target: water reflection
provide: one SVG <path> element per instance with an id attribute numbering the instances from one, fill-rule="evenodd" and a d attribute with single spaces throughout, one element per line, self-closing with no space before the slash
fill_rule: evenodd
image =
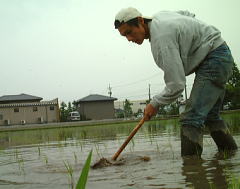
<path id="1" fill-rule="evenodd" d="M 127 161 L 123 166 L 116 166 L 90 171 L 88 186 L 89 189 L 93 188 L 104 189 L 121 188 L 125 189 L 134 188 L 154 189 L 165 188 L 199 188 L 203 189 L 212 188 L 227 188 L 231 174 L 235 175 L 239 178 L 240 160 L 240 153 L 228 155 L 216 153 L 217 148 L 209 135 L 208 131 L 205 132 L 203 159 L 182 159 L 180 155 L 180 143 L 178 119 L 161 120 L 146 122 L 121 154 Z M 0 176 L 2 180 L 10 180 L 6 187 L 12 189 L 11 182 L 25 183 L 25 181 L 38 181 L 42 184 L 34 183 L 31 185 L 23 184 L 21 188 L 27 189 L 34 188 L 40 188 L 40 186 L 62 189 L 68 188 L 68 178 L 63 161 L 67 161 L 71 163 L 74 168 L 75 181 L 79 178 L 79 173 L 90 150 L 93 149 L 93 153 L 92 164 L 102 156 L 107 158 L 112 156 L 120 146 L 138 122 L 134 123 L 128 123 L 98 126 L 80 127 L 23 131 L 13 132 L 0 132 L 0 139 Z M 229 123 L 231 132 L 232 132 L 239 146 L 240 146 L 240 116 L 237 114 L 224 115 L 225 120 Z M 148 162 L 138 161 L 141 156 L 147 156 L 151 158 Z M 24 166 L 25 175 L 21 174 L 20 166 Z"/>
<path id="2" fill-rule="evenodd" d="M 225 160 L 225 161 L 232 158 L 237 154 L 233 152 L 229 154 L 221 153 L 216 153 L 216 155 L 210 160 L 205 160 L 197 158 L 183 158 L 182 169 L 182 173 L 185 177 L 186 184 L 188 187 L 192 187 L 195 189 L 209 189 L 213 188 L 222 189 L 227 189 L 228 185 L 229 175 L 227 175 L 227 172 L 231 171 L 231 169 L 234 165 L 231 161 L 227 164 L 221 163 L 221 160 Z"/>

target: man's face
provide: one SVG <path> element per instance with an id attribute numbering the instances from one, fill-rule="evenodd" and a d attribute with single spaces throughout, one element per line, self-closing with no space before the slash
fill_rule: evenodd
<path id="1" fill-rule="evenodd" d="M 126 23 L 125 23 L 121 25 L 118 29 L 121 35 L 127 38 L 127 40 L 138 44 L 141 45 L 143 42 L 145 38 L 146 33 L 144 28 L 141 23 L 137 26 L 133 26 L 129 25 Z"/>

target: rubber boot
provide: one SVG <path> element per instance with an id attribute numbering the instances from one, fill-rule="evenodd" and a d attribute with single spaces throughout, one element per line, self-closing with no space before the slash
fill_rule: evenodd
<path id="1" fill-rule="evenodd" d="M 233 151 L 238 149 L 237 145 L 235 141 L 231 135 L 227 126 L 224 122 L 223 120 L 219 120 L 215 121 L 208 121 L 204 124 L 209 128 L 210 134 L 215 142 L 218 148 L 219 153 L 220 152 L 225 151 Z"/>
<path id="2" fill-rule="evenodd" d="M 181 156 L 196 156 L 201 157 L 202 152 L 203 148 L 203 129 L 188 125 L 183 125 L 181 128 Z"/>

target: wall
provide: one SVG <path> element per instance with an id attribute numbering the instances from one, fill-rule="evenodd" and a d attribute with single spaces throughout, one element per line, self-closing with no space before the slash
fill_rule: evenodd
<path id="1" fill-rule="evenodd" d="M 97 101 L 95 102 L 81 102 L 80 105 L 79 111 L 81 115 L 85 115 L 87 119 L 97 120 L 104 119 L 113 119 L 114 117 L 114 106 L 113 101 Z"/>
<path id="2" fill-rule="evenodd" d="M 0 115 L 2 115 L 1 119 L 0 120 L 0 125 L 6 125 L 5 122 L 5 120 L 10 120 L 10 125 L 21 124 L 21 120 L 25 120 L 26 124 L 29 124 L 40 123 L 39 117 L 40 119 L 42 116 L 42 120 L 44 123 L 55 122 L 59 122 L 59 114 L 58 105 L 42 105 L 40 106 L 35 106 L 15 107 L 1 107 L 0 110 Z M 14 112 L 14 108 L 19 108 L 19 112 Z M 50 106 L 54 106 L 54 110 L 50 110 Z M 37 111 L 33 111 L 33 107 L 37 107 Z"/>

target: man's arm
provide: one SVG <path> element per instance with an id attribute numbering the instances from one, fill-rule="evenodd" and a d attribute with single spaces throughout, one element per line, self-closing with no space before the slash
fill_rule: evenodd
<path id="1" fill-rule="evenodd" d="M 146 106 L 144 115 L 149 119 L 156 114 L 160 106 L 172 103 L 175 100 L 180 96 L 184 89 L 186 81 L 184 69 L 182 61 L 180 55 L 179 50 L 176 48 L 165 48 L 162 52 L 158 59 L 160 62 L 156 63 L 163 69 L 164 73 L 164 78 L 166 85 L 163 91 L 159 94 L 154 96 L 149 105 Z"/>
<path id="2" fill-rule="evenodd" d="M 151 105 L 153 104 L 148 104 L 145 109 L 144 112 L 144 119 L 147 121 L 151 119 L 151 117 L 155 116 L 157 113 L 158 109 L 156 109 L 156 108 Z"/>

